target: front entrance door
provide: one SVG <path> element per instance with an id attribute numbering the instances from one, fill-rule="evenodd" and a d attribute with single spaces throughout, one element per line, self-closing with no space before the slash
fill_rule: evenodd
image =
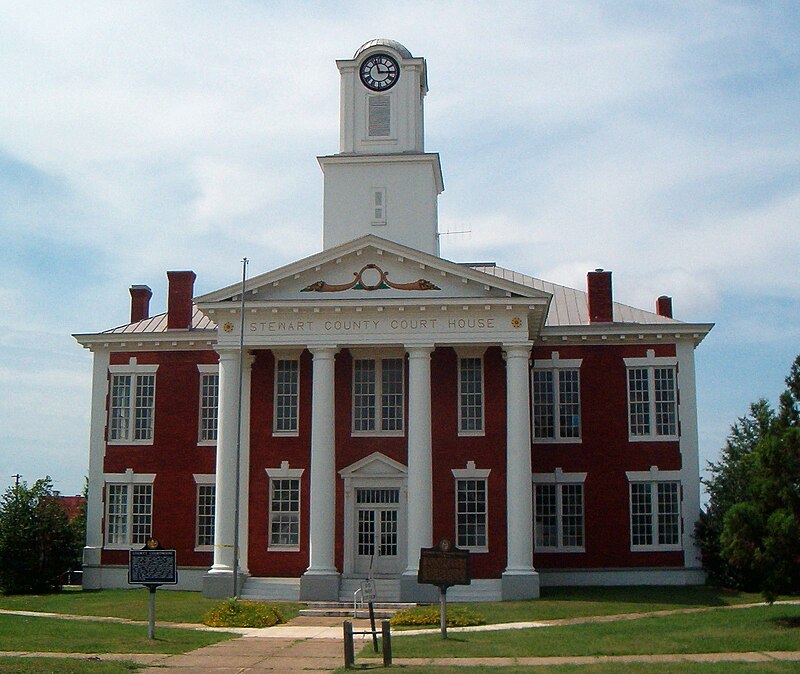
<path id="1" fill-rule="evenodd" d="M 400 488 L 356 488 L 355 493 L 356 500 L 354 567 L 355 573 L 369 575 L 371 565 L 374 574 L 379 575 L 400 573 L 402 561 L 400 554 L 401 549 L 400 512 Z"/>

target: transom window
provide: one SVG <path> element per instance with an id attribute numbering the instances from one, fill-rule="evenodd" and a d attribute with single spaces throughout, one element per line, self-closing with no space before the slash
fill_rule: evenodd
<path id="1" fill-rule="evenodd" d="M 131 359 L 130 366 L 110 366 L 111 382 L 109 413 L 109 443 L 131 443 L 150 444 L 153 440 L 155 402 L 155 372 L 158 366 L 136 366 L 136 359 Z"/>
<path id="2" fill-rule="evenodd" d="M 631 550 L 681 549 L 681 492 L 679 479 L 658 479 L 665 478 L 678 477 L 678 471 L 660 471 L 652 467 L 649 472 L 627 472 L 630 492 L 630 520 Z"/>
<path id="3" fill-rule="evenodd" d="M 358 433 L 366 433 L 383 432 L 401 434 L 403 430 L 404 392 L 403 358 L 384 358 L 382 359 L 354 359 L 353 364 L 353 432 Z"/>
<path id="4" fill-rule="evenodd" d="M 106 474 L 106 484 L 105 531 L 106 535 L 105 546 L 111 548 L 130 548 L 131 546 L 142 545 L 152 536 L 152 525 L 153 481 L 155 475 L 135 475 L 129 470 L 122 474 Z"/>
<path id="5" fill-rule="evenodd" d="M 582 360 L 560 360 L 558 352 L 554 351 L 550 360 L 535 360 L 532 375 L 532 415 L 534 440 L 545 441 L 561 441 L 574 442 L 581 440 L 580 387 L 579 368 Z"/>
<path id="6" fill-rule="evenodd" d="M 676 375 L 675 358 L 655 358 L 653 350 L 649 350 L 647 358 L 626 359 L 628 382 L 628 404 L 629 434 L 632 439 L 675 439 L 678 434 Z"/>
<path id="7" fill-rule="evenodd" d="M 199 426 L 199 435 L 198 439 L 201 444 L 213 444 L 217 442 L 218 425 L 219 377 L 216 366 L 198 366 L 200 373 L 200 403 Z"/>
<path id="8" fill-rule="evenodd" d="M 277 359 L 275 370 L 275 411 L 274 430 L 276 434 L 284 434 L 295 435 L 298 431 L 299 385 L 299 359 Z"/>
<path id="9" fill-rule="evenodd" d="M 466 435 L 483 433 L 484 428 L 483 359 L 479 357 L 459 357 L 459 433 Z"/>

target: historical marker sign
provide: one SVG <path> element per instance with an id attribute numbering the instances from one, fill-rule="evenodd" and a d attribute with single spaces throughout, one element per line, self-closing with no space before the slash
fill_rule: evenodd
<path id="1" fill-rule="evenodd" d="M 418 575 L 418 583 L 423 584 L 431 584 L 444 588 L 456 585 L 471 585 L 471 570 L 470 555 L 468 551 L 452 547 L 447 539 L 443 539 L 436 547 L 420 549 L 420 559 Z"/>
<path id="2" fill-rule="evenodd" d="M 175 549 L 143 549 L 141 550 L 130 550 L 128 577 L 128 583 L 133 584 L 153 585 L 172 584 L 177 584 L 177 574 L 176 553 Z"/>

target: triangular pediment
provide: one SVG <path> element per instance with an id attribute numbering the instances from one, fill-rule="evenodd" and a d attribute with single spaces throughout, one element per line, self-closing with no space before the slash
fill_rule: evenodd
<path id="1" fill-rule="evenodd" d="M 267 303 L 372 302 L 407 300 L 456 301 L 460 299 L 485 300 L 500 300 L 504 298 L 525 298 L 546 302 L 551 298 L 549 293 L 477 271 L 467 266 L 445 260 L 372 235 L 368 235 L 250 279 L 245 284 L 247 302 Z M 197 304 L 204 305 L 238 301 L 242 285 L 237 284 L 197 298 Z"/>
<path id="2" fill-rule="evenodd" d="M 375 452 L 367 456 L 339 471 L 340 476 L 344 479 L 358 477 L 404 477 L 407 473 L 407 467 L 379 452 Z"/>

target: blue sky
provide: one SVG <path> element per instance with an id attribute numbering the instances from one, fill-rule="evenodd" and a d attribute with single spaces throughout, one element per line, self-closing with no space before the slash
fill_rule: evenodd
<path id="1" fill-rule="evenodd" d="M 464 232 L 442 237 L 442 256 L 457 261 L 491 261 L 554 282 L 583 289 L 588 269 L 613 269 L 615 300 L 650 309 L 659 294 L 672 295 L 677 319 L 717 324 L 697 352 L 701 462 L 715 458 L 731 424 L 758 396 L 776 400 L 791 362 L 800 351 L 800 8 L 795 2 L 527 2 L 62 2 L 0 3 L 0 376 L 6 393 L 0 400 L 0 489 L 19 471 L 28 482 L 49 473 L 63 493 L 79 493 L 86 472 L 91 358 L 69 335 L 102 330 L 128 321 L 130 284 L 151 285 L 153 312 L 165 309 L 166 269 L 195 269 L 197 295 L 237 281 L 243 255 L 251 259 L 251 275 L 266 271 L 321 249 L 322 175 L 314 157 L 338 151 L 338 73 L 334 63 L 374 37 L 393 38 L 427 60 L 430 91 L 426 99 L 426 150 L 441 153 L 446 190 L 440 199 L 440 231 Z"/>

